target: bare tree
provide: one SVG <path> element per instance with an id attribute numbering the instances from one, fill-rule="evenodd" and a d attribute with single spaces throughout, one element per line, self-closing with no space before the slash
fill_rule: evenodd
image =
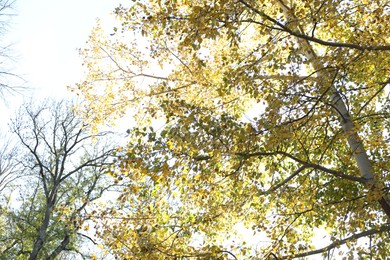
<path id="1" fill-rule="evenodd" d="M 4 37 L 3 36 L 0 42 L 0 65 L 1 63 L 0 72 L 0 96 L 4 101 L 6 94 L 14 94 L 26 89 L 24 85 L 25 82 L 22 77 L 12 72 L 11 65 L 13 59 L 11 54 L 10 56 L 12 43 L 4 41 Z M 8 27 L 11 22 L 11 18 L 16 15 L 14 11 L 13 6 L 15 2 L 14 0 L 0 0 L 0 35 L 4 36 L 7 32 Z"/>
<path id="2" fill-rule="evenodd" d="M 12 132 L 15 133 L 25 151 L 22 162 L 24 168 L 29 174 L 28 180 L 25 191 L 29 194 L 19 210 L 14 214 L 13 219 L 25 234 L 19 235 L 19 240 L 14 236 L 15 241 L 10 243 L 14 249 L 14 255 L 24 256 L 33 259 L 41 258 L 54 259 L 63 251 L 77 251 L 78 232 L 89 217 L 87 210 L 89 203 L 99 198 L 110 185 L 105 174 L 105 167 L 110 163 L 112 151 L 107 142 L 108 133 L 91 134 L 88 125 L 84 124 L 73 111 L 72 104 L 64 101 L 59 102 L 47 101 L 40 106 L 24 105 L 20 110 L 17 117 L 11 123 Z"/>
<path id="3" fill-rule="evenodd" d="M 18 174 L 20 172 L 18 166 L 20 165 L 17 159 L 17 148 L 11 143 L 10 139 L 1 134 L 0 139 L 2 142 L 0 145 L 0 194 L 7 188 L 12 181 L 19 177 Z"/>

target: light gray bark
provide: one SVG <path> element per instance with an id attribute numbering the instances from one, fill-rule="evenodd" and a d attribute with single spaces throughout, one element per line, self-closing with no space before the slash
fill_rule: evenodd
<path id="1" fill-rule="evenodd" d="M 372 183 L 374 180 L 374 176 L 372 172 L 372 167 L 366 152 L 360 139 L 355 129 L 353 122 L 349 113 L 339 93 L 335 89 L 331 97 L 332 103 L 337 110 L 340 116 L 340 122 L 344 131 L 347 136 L 347 141 L 357 164 L 362 178 L 368 183 Z"/>
<path id="2" fill-rule="evenodd" d="M 307 39 L 297 38 L 302 53 L 308 60 L 316 72 L 317 78 L 322 80 L 325 88 L 330 89 L 330 94 L 329 98 L 332 105 L 339 115 L 340 123 L 347 137 L 347 142 L 356 162 L 361 176 L 365 181 L 369 188 L 375 187 L 377 184 L 372 170 L 372 166 L 366 151 L 354 125 L 353 120 L 337 88 L 333 84 L 333 78 L 332 73 L 324 69 L 323 65 L 319 60 L 311 45 Z M 288 24 L 290 30 L 302 34 L 304 33 L 300 26 L 296 21 L 298 21 L 294 15 L 292 10 L 281 0 L 276 0 L 277 3 L 283 11 L 286 18 L 289 22 Z M 390 203 L 384 196 L 378 200 L 385 212 L 390 218 Z"/>

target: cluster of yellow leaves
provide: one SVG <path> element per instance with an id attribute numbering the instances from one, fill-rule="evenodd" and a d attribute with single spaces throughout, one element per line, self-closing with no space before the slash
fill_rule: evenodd
<path id="1" fill-rule="evenodd" d="M 357 131 L 361 132 L 376 175 L 379 181 L 388 182 L 389 133 L 383 130 L 390 126 L 388 98 L 384 90 L 389 73 L 389 51 L 361 51 L 363 47 L 388 44 L 390 13 L 384 1 L 363 2 L 359 1 L 232 1 L 228 0 L 170 1 L 137 1 L 129 7 L 118 7 L 116 11 L 122 27 L 110 41 L 104 38 L 97 27 L 89 41 L 91 47 L 82 52 L 88 72 L 86 80 L 75 87 L 88 101 L 86 118 L 97 126 L 124 116 L 129 110 L 135 115 L 137 126 L 129 131 L 129 143 L 123 146 L 118 163 L 111 171 L 128 183 L 111 211 L 105 211 L 113 218 L 103 224 L 100 234 L 114 254 L 121 258 L 147 257 L 157 259 L 167 257 L 194 256 L 227 258 L 231 249 L 237 257 L 263 257 L 272 252 L 281 255 L 292 255 L 312 248 L 313 229 L 325 226 L 333 237 L 342 237 L 385 222 L 376 202 L 384 191 L 380 188 L 367 192 L 361 183 L 351 180 L 359 177 L 359 171 L 346 140 Z M 258 232 L 266 232 L 271 244 L 243 245 L 237 242 L 230 246 L 228 240 L 236 236 L 231 230 L 239 222 Z M 330 97 L 332 89 L 337 89 L 356 120 L 352 133 L 343 133 L 339 123 L 340 116 Z M 254 104 L 260 104 L 265 108 L 254 118 L 245 119 L 245 112 Z M 161 131 L 147 128 L 156 117 L 166 123 Z M 389 251 L 379 244 L 388 242 L 389 236 L 375 238 L 382 253 Z"/>

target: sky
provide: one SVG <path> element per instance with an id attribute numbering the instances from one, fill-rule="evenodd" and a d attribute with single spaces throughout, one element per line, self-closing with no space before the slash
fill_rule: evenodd
<path id="1" fill-rule="evenodd" d="M 13 11 L 16 15 L 11 20 L 7 31 L 4 36 L 7 42 L 12 44 L 9 54 L 14 58 L 12 72 L 22 77 L 25 81 L 24 86 L 30 88 L 30 91 L 23 91 L 21 95 L 6 96 L 6 104 L 1 103 L 0 107 L 1 111 L 0 117 L 1 121 L 10 116 L 23 100 L 35 99 L 49 96 L 60 97 L 69 95 L 66 87 L 79 81 L 83 74 L 82 61 L 78 54 L 78 49 L 84 47 L 92 28 L 96 23 L 96 18 L 100 19 L 103 26 L 109 30 L 113 27 L 114 17 L 111 12 L 119 5 L 120 0 L 69 0 L 65 1 L 55 0 L 16 0 Z"/>

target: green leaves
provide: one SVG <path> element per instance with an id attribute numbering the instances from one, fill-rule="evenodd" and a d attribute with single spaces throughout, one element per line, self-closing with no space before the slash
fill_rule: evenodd
<path id="1" fill-rule="evenodd" d="M 90 103 L 93 114 L 88 119 L 97 125 L 111 121 L 131 110 L 138 125 L 129 131 L 128 143 L 124 145 L 116 166 L 112 170 L 128 182 L 128 193 L 118 201 L 123 219 L 118 222 L 129 231 L 118 231 L 115 236 L 104 237 L 109 248 L 118 237 L 130 244 L 130 250 L 113 251 L 118 258 L 143 257 L 159 259 L 189 255 L 193 257 L 214 254 L 226 244 L 224 238 L 238 222 L 267 233 L 268 244 L 232 247 L 237 258 L 265 258 L 271 251 L 285 258 L 313 249 L 313 228 L 327 228 L 331 237 L 347 237 L 370 228 L 374 222 L 380 226 L 386 223 L 386 216 L 378 205 L 378 200 L 387 194 L 389 141 L 386 126 L 390 125 L 388 99 L 385 89 L 387 85 L 389 54 L 384 32 L 390 29 L 384 4 L 379 1 L 371 4 L 354 1 L 319 1 L 311 2 L 291 1 L 219 1 L 149 1 L 135 4 L 130 8 L 119 8 L 115 11 L 127 30 L 148 41 L 148 49 L 132 41 L 126 32 L 115 42 L 107 41 L 96 31 L 89 41 L 97 53 L 86 50 L 84 54 L 89 70 L 86 83 L 79 91 Z M 361 184 L 362 166 L 371 164 L 376 181 L 374 190 Z M 138 236 L 135 227 L 142 223 L 154 228 L 146 236 L 149 252 L 133 239 Z M 157 117 L 165 122 L 161 129 L 149 128 Z M 377 243 L 388 243 L 389 235 L 375 237 Z M 347 239 L 344 243 L 353 251 L 357 242 Z M 196 237 L 202 237 L 203 245 L 194 245 Z M 355 154 L 368 155 L 363 163 Z M 161 65 L 164 69 L 159 71 L 154 63 Z M 103 91 L 110 99 L 98 94 Z M 101 61 L 101 54 L 109 59 Z M 103 76 L 104 81 L 95 82 Z"/>

